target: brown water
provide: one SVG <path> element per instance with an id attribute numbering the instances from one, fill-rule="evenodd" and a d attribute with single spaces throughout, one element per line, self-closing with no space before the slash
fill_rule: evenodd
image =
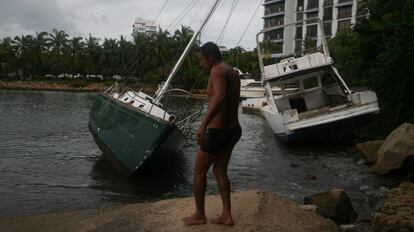
<path id="1" fill-rule="evenodd" d="M 163 164 L 153 167 L 153 171 L 133 178 L 121 177 L 106 161 L 101 159 L 101 152 L 95 144 L 87 127 L 89 111 L 97 94 L 35 91 L 0 91 L 0 217 L 107 207 L 133 202 L 150 201 L 174 197 L 192 196 L 192 171 L 197 146 L 194 140 L 190 140 L 183 149 L 183 153 L 173 163 Z M 242 138 L 235 148 L 229 167 L 229 173 L 233 191 L 256 189 L 276 192 L 300 204 L 306 195 L 328 190 L 332 188 L 344 188 L 350 196 L 357 211 L 362 219 L 369 218 L 369 214 L 384 193 L 379 188 L 392 186 L 398 181 L 391 177 L 379 177 L 368 172 L 369 167 L 357 162 L 360 157 L 351 144 L 338 145 L 290 145 L 276 139 L 262 117 L 248 114 L 240 114 L 240 121 L 243 131 Z M 209 172 L 208 179 L 208 194 L 218 194 L 213 176 Z"/>

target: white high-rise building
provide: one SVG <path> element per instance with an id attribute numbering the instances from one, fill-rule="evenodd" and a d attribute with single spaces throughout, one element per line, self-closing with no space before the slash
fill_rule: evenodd
<path id="1" fill-rule="evenodd" d="M 265 0 L 263 4 L 264 8 L 264 28 L 280 26 L 297 22 L 306 19 L 318 17 L 323 21 L 324 32 L 328 38 L 335 36 L 339 32 L 349 28 L 354 24 L 361 12 L 358 8 L 358 4 L 359 0 Z M 320 34 L 318 30 L 318 25 L 316 21 L 311 21 L 304 23 L 300 23 L 287 27 L 275 30 L 265 33 L 264 40 L 270 40 L 278 45 L 272 53 L 272 57 L 280 57 L 304 50 L 304 43 L 305 39 L 313 45 L 320 45 L 321 41 Z"/>
<path id="2" fill-rule="evenodd" d="M 157 31 L 157 26 L 154 20 L 148 20 L 140 18 L 137 18 L 135 21 L 134 25 L 133 23 L 133 34 L 135 35 L 141 33 L 149 34 L 158 32 Z"/>

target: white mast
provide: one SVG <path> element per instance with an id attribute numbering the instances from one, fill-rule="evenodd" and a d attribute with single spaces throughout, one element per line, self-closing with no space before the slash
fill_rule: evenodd
<path id="1" fill-rule="evenodd" d="M 162 96 L 167 90 L 173 78 L 181 66 L 185 58 L 188 54 L 191 48 L 197 37 L 201 32 L 201 31 L 204 27 L 214 12 L 218 5 L 221 0 L 216 0 L 216 1 L 210 11 L 206 18 L 204 20 L 200 27 L 197 31 L 192 37 L 189 43 L 182 54 L 178 61 L 169 75 L 168 79 L 167 80 L 159 93 L 156 98 L 155 103 L 159 103 L 160 99 L 161 101 Z"/>

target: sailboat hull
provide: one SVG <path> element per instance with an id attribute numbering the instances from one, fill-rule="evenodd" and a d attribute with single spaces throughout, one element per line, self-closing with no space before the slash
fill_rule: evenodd
<path id="1" fill-rule="evenodd" d="M 170 151 L 177 150 L 184 144 L 184 138 L 180 130 L 174 124 L 156 118 L 148 114 L 126 104 L 118 101 L 104 94 L 100 94 L 97 98 L 90 113 L 89 122 L 89 127 L 95 141 L 102 151 L 105 158 L 110 161 L 115 168 L 121 173 L 125 175 L 131 175 L 150 158 L 155 154 L 159 155 L 163 154 L 167 155 Z M 167 150 L 168 152 L 159 152 Z"/>

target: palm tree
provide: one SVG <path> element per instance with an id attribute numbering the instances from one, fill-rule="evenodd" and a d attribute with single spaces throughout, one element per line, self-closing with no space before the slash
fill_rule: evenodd
<path id="1" fill-rule="evenodd" d="M 23 35 L 21 36 L 16 36 L 13 42 L 13 46 L 16 52 L 17 57 L 18 59 L 17 72 L 19 76 L 25 75 L 23 74 L 30 69 L 30 75 L 32 74 L 33 62 L 33 55 L 32 51 L 33 45 L 33 36 L 29 35 Z"/>
<path id="2" fill-rule="evenodd" d="M 57 29 L 53 29 L 53 33 L 49 33 L 50 37 L 48 41 L 49 46 L 50 46 L 53 57 L 53 61 L 52 65 L 55 69 L 56 72 L 60 72 L 65 71 L 64 68 L 65 67 L 64 62 L 65 58 L 65 54 L 64 53 L 66 47 L 67 49 L 68 37 L 69 37 L 67 33 L 61 30 L 59 32 Z"/>
<path id="3" fill-rule="evenodd" d="M 71 72 L 74 73 L 79 71 L 80 69 L 80 68 L 76 66 L 76 59 L 77 57 L 82 55 L 85 48 L 85 44 L 82 37 L 74 37 L 68 41 L 68 45 L 69 53 L 71 57 Z"/>
<path id="4" fill-rule="evenodd" d="M 33 69 L 34 73 L 39 74 L 37 70 L 42 70 L 43 72 L 44 63 L 43 59 L 44 55 L 48 52 L 48 38 L 45 37 L 49 36 L 47 32 L 39 32 L 41 33 L 36 32 L 36 35 L 33 39 L 33 43 L 31 48 L 34 60 L 33 65 L 34 63 Z"/>
<path id="5" fill-rule="evenodd" d="M 116 61 L 118 60 L 118 52 L 117 54 L 118 46 L 118 41 L 115 39 L 109 39 L 105 38 L 102 47 L 103 45 L 103 57 L 102 61 L 103 63 L 103 67 L 107 68 L 105 73 L 108 77 L 114 75 L 114 69 L 116 65 Z"/>
<path id="6" fill-rule="evenodd" d="M 0 61 L 1 59 L 0 66 L 1 72 L 0 72 L 3 76 L 7 76 L 7 74 L 11 68 L 10 67 L 14 66 L 14 65 L 16 61 L 15 51 L 13 45 L 13 41 L 9 36 L 1 40 L 0 38 Z"/>
<path id="7" fill-rule="evenodd" d="M 99 40 L 101 40 L 97 38 L 92 36 L 90 33 L 88 39 L 86 39 L 86 50 L 88 65 L 88 74 L 91 74 L 92 68 L 96 75 L 100 68 L 100 66 L 99 68 L 100 58 L 100 51 Z"/>

